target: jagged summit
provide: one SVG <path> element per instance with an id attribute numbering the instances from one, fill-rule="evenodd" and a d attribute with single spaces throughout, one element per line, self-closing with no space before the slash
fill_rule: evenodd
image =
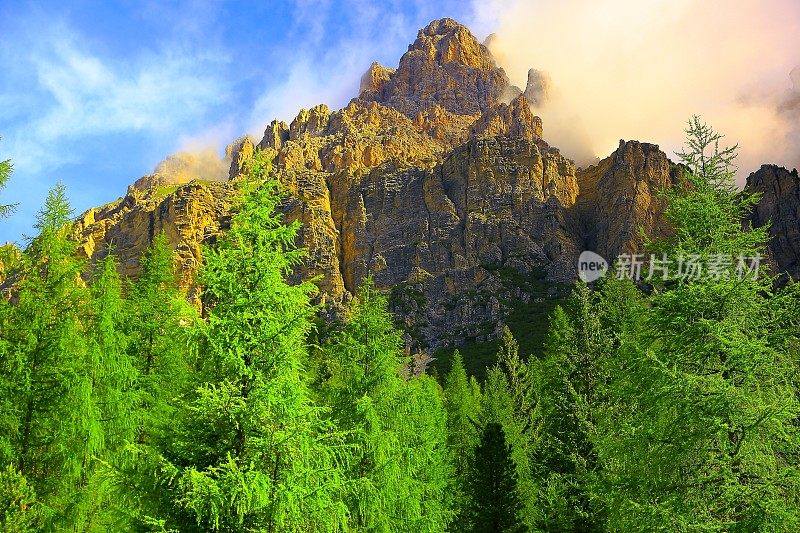
<path id="1" fill-rule="evenodd" d="M 430 36 L 442 36 L 451 35 L 457 32 L 471 34 L 470 30 L 465 26 L 453 19 L 445 16 L 444 18 L 432 20 L 427 26 L 418 31 L 418 38 L 423 35 Z M 409 45 L 409 49 L 411 49 L 413 45 Z"/>
<path id="2" fill-rule="evenodd" d="M 436 106 L 456 115 L 474 115 L 501 102 L 510 84 L 504 70 L 498 66 L 488 49 L 464 26 L 449 18 L 445 18 L 432 22 L 419 32 L 416 39 L 401 58 L 397 69 L 389 69 L 374 63 L 362 79 L 362 89 L 359 99 L 366 101 L 375 101 L 394 108 L 412 119 Z"/>
<path id="3" fill-rule="evenodd" d="M 272 121 L 257 146 L 276 151 L 275 165 L 281 168 L 302 168 L 332 172 L 343 170 L 357 174 L 390 162 L 395 166 L 419 165 L 426 161 L 435 161 L 441 154 L 475 137 L 505 135 L 523 138 L 536 143 L 544 153 L 555 150 L 542 140 L 543 128 L 541 119 L 533 114 L 530 103 L 518 88 L 511 87 L 503 69 L 497 66 L 490 52 L 467 28 L 453 20 L 445 18 L 433 21 L 420 31 L 395 70 L 373 63 L 361 79 L 360 94 L 341 110 L 333 111 L 323 104 L 300 112 L 292 122 Z M 239 141 L 227 150 L 235 155 L 250 148 Z M 235 157 L 231 167 L 231 177 L 235 176 L 240 166 Z"/>
<path id="4" fill-rule="evenodd" d="M 535 107 L 540 107 L 544 105 L 550 97 L 551 87 L 551 81 L 549 77 L 545 72 L 532 68 L 528 72 L 526 88 L 524 94 L 531 104 Z"/>
<path id="5" fill-rule="evenodd" d="M 431 60 L 440 65 L 454 63 L 482 70 L 490 70 L 496 67 L 495 61 L 488 49 L 475 38 L 468 28 L 449 18 L 444 18 L 430 22 L 423 30 L 419 30 L 416 41 L 407 48 L 409 52 L 418 51 L 423 53 Z"/>

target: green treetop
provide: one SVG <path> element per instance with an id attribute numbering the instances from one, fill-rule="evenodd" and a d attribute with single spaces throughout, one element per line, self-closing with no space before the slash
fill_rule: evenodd
<path id="1" fill-rule="evenodd" d="M 120 284 L 113 259 L 109 257 L 100 264 L 88 287 L 81 276 L 87 265 L 78 259 L 77 245 L 71 238 L 71 211 L 63 186 L 58 185 L 50 193 L 36 223 L 40 234 L 32 240 L 15 267 L 15 299 L 0 299 L 0 359 L 4 368 L 0 382 L 0 400 L 4 404 L 2 452 L 6 463 L 27 480 L 36 494 L 47 527 L 86 531 L 103 529 L 105 521 L 105 490 L 94 484 L 97 460 L 104 460 L 121 448 L 129 434 L 128 395 L 134 376 L 124 351 L 124 338 L 118 326 L 121 305 Z"/>
<path id="2" fill-rule="evenodd" d="M 164 526 L 184 530 L 295 532 L 340 530 L 347 512 L 338 500 L 339 476 L 333 456 L 335 441 L 310 397 L 304 377 L 305 345 L 313 312 L 309 297 L 316 289 L 310 284 L 289 285 L 285 279 L 304 253 L 293 246 L 298 224 L 285 225 L 276 210 L 281 200 L 277 184 L 269 175 L 269 162 L 259 153 L 247 179 L 241 182 L 243 193 L 232 219 L 230 229 L 215 247 L 204 250 L 205 264 L 200 276 L 207 316 L 197 327 L 198 387 L 187 399 L 176 422 L 171 446 L 159 457 L 146 446 L 139 446 L 138 457 L 149 460 L 140 468 L 139 477 L 157 478 L 170 488 L 142 514 L 142 521 L 156 519 Z"/>
<path id="3" fill-rule="evenodd" d="M 797 460 L 798 440 L 797 354 L 790 347 L 797 330 L 797 297 L 794 288 L 775 292 L 770 275 L 736 270 L 736 256 L 763 253 L 767 232 L 741 224 L 755 197 L 734 191 L 731 165 L 734 149 L 718 149 L 719 135 L 694 117 L 688 128 L 689 147 L 682 158 L 689 168 L 684 186 L 666 194 L 669 200 L 666 215 L 675 228 L 672 236 L 655 245 L 664 252 L 711 258 L 718 254 L 734 255 L 734 263 L 721 270 L 723 275 L 657 282 L 639 326 L 618 337 L 618 346 L 608 364 L 607 403 L 600 412 L 594 442 L 604 472 L 598 492 L 609 508 L 608 528 L 617 530 L 792 531 L 800 528 L 800 479 Z"/>
<path id="4" fill-rule="evenodd" d="M 138 398 L 136 418 L 137 430 L 136 440 L 141 443 L 159 438 L 173 422 L 175 399 L 181 396 L 189 385 L 190 361 L 190 329 L 196 319 L 196 312 L 187 302 L 185 295 L 178 289 L 174 254 L 170 248 L 165 233 L 157 235 L 140 261 L 141 271 L 139 278 L 129 287 L 126 320 L 126 328 L 129 338 L 127 350 L 138 372 L 136 388 Z"/>
<path id="5" fill-rule="evenodd" d="M 472 521 L 470 531 L 477 533 L 523 533 L 529 530 L 521 520 L 522 506 L 521 498 L 517 486 L 517 471 L 511 456 L 511 448 L 506 442 L 502 425 L 495 423 L 489 423 L 484 427 L 479 444 L 475 451 L 474 464 L 471 475 L 472 499 Z"/>
<path id="6" fill-rule="evenodd" d="M 334 423 L 346 433 L 349 452 L 345 462 L 348 482 L 345 500 L 351 513 L 351 527 L 356 531 L 386 532 L 390 531 L 433 532 L 445 530 L 452 516 L 450 451 L 447 445 L 446 413 L 436 383 L 429 376 L 403 378 L 400 371 L 405 361 L 400 333 L 392 325 L 385 298 L 373 289 L 369 279 L 362 286 L 348 322 L 329 348 L 335 369 L 327 386 L 326 396 L 330 398 Z"/>
<path id="7" fill-rule="evenodd" d="M 0 161 L 0 192 L 4 189 L 13 170 L 13 167 L 10 160 Z M 0 218 L 8 217 L 14 211 L 16 207 L 15 205 L 0 205 Z"/>
<path id="8" fill-rule="evenodd" d="M 458 522 L 463 523 L 467 518 L 467 508 L 469 504 L 469 493 L 466 481 L 473 463 L 473 455 L 480 438 L 480 389 L 474 377 L 468 381 L 461 354 L 456 350 L 453 357 L 452 367 L 445 379 L 444 393 L 448 424 L 447 430 L 448 438 L 448 443 L 452 451 L 455 473 L 457 482 L 454 488 L 454 496 L 459 512 Z"/>

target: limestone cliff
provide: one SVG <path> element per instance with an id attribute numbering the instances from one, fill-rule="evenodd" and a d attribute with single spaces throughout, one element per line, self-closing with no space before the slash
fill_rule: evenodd
<path id="1" fill-rule="evenodd" d="M 755 228 L 770 223 L 769 233 L 770 237 L 769 250 L 773 264 L 778 273 L 785 273 L 796 279 L 800 279 L 800 180 L 796 168 L 791 172 L 786 169 L 773 165 L 763 165 L 760 169 L 749 176 L 746 183 L 746 191 L 762 195 L 750 219 Z"/>
<path id="2" fill-rule="evenodd" d="M 473 115 L 481 112 L 500 102 L 509 81 L 503 69 L 497 66 L 489 50 L 477 41 L 468 29 L 450 18 L 432 21 L 427 27 L 419 31 L 417 38 L 400 60 L 398 68 L 392 71 L 376 65 L 371 66 L 368 78 L 373 82 L 362 86 L 363 90 L 359 98 L 366 101 L 375 101 L 391 107 L 412 118 L 432 107 L 440 107 L 448 112 L 460 115 Z"/>
<path id="3" fill-rule="evenodd" d="M 165 233 L 180 262 L 178 266 L 182 274 L 181 285 L 194 298 L 192 281 L 202 260 L 201 245 L 216 237 L 227 226 L 230 204 L 231 188 L 225 183 L 201 183 L 196 181 L 180 187 L 170 193 L 161 192 L 158 188 L 151 188 L 143 192 L 134 187 L 130 187 L 125 197 L 101 207 L 92 209 L 79 216 L 75 224 L 75 232 L 82 243 L 81 250 L 92 260 L 104 257 L 111 248 L 118 259 L 121 274 L 135 278 L 140 273 L 139 259 L 158 233 Z"/>
<path id="4" fill-rule="evenodd" d="M 591 250 L 608 259 L 624 254 L 640 251 L 642 246 L 640 230 L 651 236 L 663 234 L 668 229 L 661 215 L 665 206 L 657 191 L 677 185 L 680 175 L 679 170 L 656 145 L 634 141 L 621 141 L 618 148 L 612 155 L 595 165 L 579 171 L 577 176 L 581 190 L 575 215 L 570 221 L 573 234 L 585 250 Z"/>
<path id="5" fill-rule="evenodd" d="M 533 113 L 547 98 L 549 83 L 545 75 L 531 69 L 525 93 L 512 86 L 489 52 L 466 28 L 449 19 L 441 19 L 421 30 L 395 70 L 373 64 L 362 78 L 360 94 L 342 109 L 333 111 L 323 104 L 300 112 L 290 124 L 273 120 L 260 140 L 242 137 L 227 147 L 228 175 L 235 178 L 257 147 L 271 153 L 276 177 L 291 194 L 282 208 L 288 220 L 302 221 L 298 243 L 309 250 L 308 260 L 296 277 L 317 276 L 326 307 L 334 312 L 352 296 L 365 276 L 372 275 L 378 287 L 390 292 L 392 308 L 406 329 L 408 345 L 419 350 L 494 339 L 499 324 L 526 324 L 521 330 L 535 330 L 575 278 L 576 260 L 582 250 L 593 250 L 608 258 L 640 248 L 639 227 L 651 234 L 665 231 L 658 190 L 677 183 L 678 169 L 656 145 L 629 141 L 594 166 L 576 171 L 573 163 L 545 141 L 548 127 Z M 202 259 L 201 247 L 225 230 L 233 189 L 230 184 L 194 181 L 173 190 L 160 183 L 141 183 L 118 202 L 84 213 L 75 226 L 87 257 L 99 258 L 111 243 L 126 275 L 137 276 L 139 257 L 156 234 L 164 230 L 180 256 L 184 285 L 191 290 L 193 276 Z M 797 179 L 768 171 L 751 185 L 766 193 L 758 222 L 777 216 L 794 221 L 794 234 L 788 226 L 777 255 L 797 258 L 796 215 L 782 206 L 786 194 L 797 194 Z"/>

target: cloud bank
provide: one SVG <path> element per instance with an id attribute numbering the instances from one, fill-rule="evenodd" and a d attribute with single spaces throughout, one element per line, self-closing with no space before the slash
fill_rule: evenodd
<path id="1" fill-rule="evenodd" d="M 686 119 L 696 113 L 725 135 L 728 144 L 740 144 L 738 164 L 740 180 L 763 163 L 772 162 L 791 167 L 800 165 L 800 69 L 792 71 L 800 64 L 800 1 L 787 0 L 611 0 L 602 3 L 589 0 L 539 0 L 532 2 L 512 0 L 482 0 L 473 4 L 478 19 L 497 33 L 488 44 L 514 83 L 524 88 L 529 67 L 545 71 L 552 81 L 551 98 L 537 113 L 543 117 L 545 138 L 581 164 L 611 153 L 621 138 L 659 143 L 667 152 L 681 149 Z"/>
<path id="2" fill-rule="evenodd" d="M 230 164 L 230 160 L 221 158 L 212 147 L 191 152 L 178 152 L 169 156 L 158 164 L 154 169 L 153 174 L 159 175 L 166 179 L 168 183 L 181 184 L 197 179 L 207 181 L 227 181 Z"/>

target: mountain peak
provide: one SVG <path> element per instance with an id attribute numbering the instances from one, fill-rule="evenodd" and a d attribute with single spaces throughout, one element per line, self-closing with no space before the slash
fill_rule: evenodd
<path id="1" fill-rule="evenodd" d="M 800 279 L 800 225 L 797 221 L 800 217 L 800 178 L 796 169 L 791 170 L 775 165 L 762 165 L 760 169 L 748 176 L 745 188 L 746 192 L 759 194 L 760 198 L 750 218 L 753 227 L 768 226 L 770 241 L 769 249 L 772 260 L 782 275 L 788 274 L 796 279 Z"/>
<path id="2" fill-rule="evenodd" d="M 394 108 L 412 119 L 436 106 L 456 115 L 475 115 L 502 101 L 510 85 L 506 74 L 496 63 L 488 48 L 481 44 L 467 28 L 452 19 L 445 18 L 433 21 L 419 31 L 416 39 L 401 58 L 397 69 L 390 69 L 373 64 L 362 79 L 360 100 L 377 102 Z"/>
<path id="3" fill-rule="evenodd" d="M 446 35 L 461 30 L 469 32 L 468 28 L 467 28 L 453 19 L 446 17 L 441 19 L 436 19 L 432 21 L 424 28 L 418 31 L 418 36 L 425 35 L 431 36 L 438 35 Z"/>
<path id="4" fill-rule="evenodd" d="M 409 46 L 408 52 L 418 51 L 423 53 L 430 60 L 439 65 L 454 63 L 483 70 L 489 70 L 495 67 L 495 61 L 488 49 L 478 41 L 468 28 L 449 18 L 443 18 L 431 22 L 426 27 L 419 31 L 415 42 Z"/>

